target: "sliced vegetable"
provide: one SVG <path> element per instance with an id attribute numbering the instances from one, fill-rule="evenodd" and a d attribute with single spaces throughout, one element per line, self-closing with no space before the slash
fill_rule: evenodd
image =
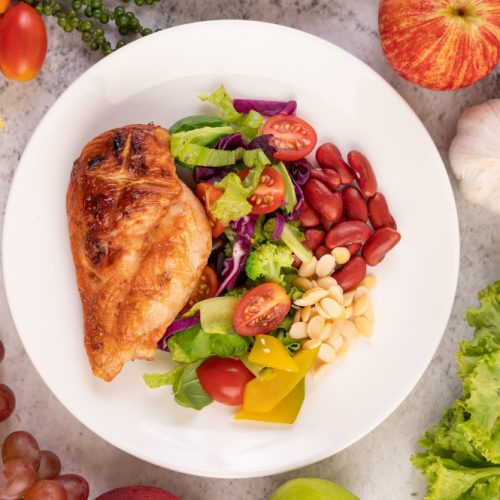
<path id="1" fill-rule="evenodd" d="M 313 255 L 300 241 L 297 236 L 300 232 L 289 223 L 285 223 L 283 230 L 281 234 L 280 241 L 290 248 L 295 255 L 304 263 L 309 263 L 312 259 Z M 264 226 L 264 232 L 271 237 L 274 231 L 276 223 L 276 219 L 274 218 L 267 221 Z"/>
<path id="2" fill-rule="evenodd" d="M 251 420 L 268 422 L 272 423 L 293 424 L 295 421 L 299 413 L 305 397 L 305 381 L 303 378 L 274 408 L 267 412 L 250 411 L 243 408 L 235 415 L 235 419 L 240 420 Z"/>
<path id="3" fill-rule="evenodd" d="M 279 208 L 283 203 L 285 195 L 285 187 L 284 180 L 278 171 L 266 165 L 263 170 L 258 184 L 248 200 L 252 206 L 252 214 L 265 214 L 273 212 Z M 245 180 L 249 173 L 250 169 L 244 169 L 239 174 L 240 178 Z"/>
<path id="4" fill-rule="evenodd" d="M 207 333 L 214 333 L 225 334 L 233 332 L 232 321 L 236 306 L 240 299 L 236 297 L 229 297 L 225 296 L 211 298 L 198 302 L 190 312 L 199 311 L 200 313 L 200 323 L 203 330 Z"/>
<path id="5" fill-rule="evenodd" d="M 283 232 L 285 223 L 286 223 L 285 218 L 282 214 L 278 213 L 276 215 L 276 221 L 272 234 L 272 239 L 276 241 L 280 239 Z"/>
<path id="6" fill-rule="evenodd" d="M 234 99 L 233 102 L 234 108 L 241 113 L 247 113 L 252 110 L 256 111 L 264 116 L 283 115 L 294 115 L 297 107 L 297 102 L 293 100 L 289 101 L 258 100 L 252 99 Z"/>
<path id="7" fill-rule="evenodd" d="M 248 358 L 250 362 L 263 366 L 292 372 L 298 372 L 298 365 L 290 355 L 287 349 L 283 346 L 282 342 L 275 337 L 270 335 L 258 335 L 250 353 Z"/>
<path id="8" fill-rule="evenodd" d="M 253 110 L 251 110 L 245 114 L 239 113 L 234 107 L 232 99 L 227 93 L 224 87 L 221 86 L 210 95 L 206 94 L 201 95 L 200 98 L 203 101 L 207 101 L 217 106 L 223 119 L 232 124 L 235 130 L 240 131 L 246 140 L 250 140 L 256 137 L 262 125 L 263 118 L 260 114 Z"/>
<path id="9" fill-rule="evenodd" d="M 294 258 L 292 252 L 288 247 L 274 244 L 275 243 L 267 242 L 254 249 L 249 255 L 245 265 L 245 271 L 248 277 L 252 280 L 258 280 L 259 278 L 276 283 L 283 286 L 285 285 L 283 269 L 292 267 Z"/>
<path id="10" fill-rule="evenodd" d="M 318 348 L 310 350 L 302 350 L 293 358 L 298 367 L 298 372 L 289 372 L 272 368 L 265 369 L 253 380 L 246 385 L 244 397 L 244 409 L 248 411 L 257 412 L 269 412 L 279 404 L 297 385 L 305 376 L 312 366 L 317 354 Z"/>
<path id="11" fill-rule="evenodd" d="M 183 406 L 199 410 L 211 403 L 212 399 L 206 392 L 201 384 L 197 374 L 197 369 L 201 362 L 200 361 L 184 366 L 182 371 L 179 372 L 179 375 L 173 383 L 173 391 L 176 402 L 182 406 Z"/>
<path id="12" fill-rule="evenodd" d="M 212 212 L 212 205 L 224 194 L 224 190 L 209 183 L 200 182 L 196 185 L 195 194 L 203 203 L 212 231 L 212 237 L 216 238 L 224 232 L 224 225 L 216 218 Z"/>
<path id="13" fill-rule="evenodd" d="M 207 394 L 216 401 L 226 405 L 235 406 L 240 406 L 243 402 L 244 389 L 247 383 L 255 377 L 239 359 L 213 357 L 203 362 L 198 368 L 197 372 L 200 382 Z"/>
<path id="14" fill-rule="evenodd" d="M 217 296 L 224 290 L 230 290 L 234 287 L 239 276 L 244 267 L 248 254 L 251 249 L 251 242 L 245 237 L 239 237 L 232 247 L 232 255 L 224 261 L 224 265 L 222 273 L 224 280 L 221 284 L 217 292 Z"/>
<path id="15" fill-rule="evenodd" d="M 184 132 L 196 129 L 207 127 L 222 127 L 228 125 L 226 121 L 221 118 L 216 116 L 202 115 L 192 115 L 184 118 L 174 123 L 169 129 L 169 134 L 175 134 L 179 132 Z"/>
<path id="16" fill-rule="evenodd" d="M 278 151 L 273 155 L 275 159 L 286 161 L 295 161 L 305 157 L 314 149 L 317 141 L 317 135 L 311 125 L 296 116 L 276 115 L 267 120 L 262 130 L 263 134 L 272 134 L 273 136 L 271 143 Z"/>
<path id="17" fill-rule="evenodd" d="M 292 178 L 298 186 L 303 186 L 309 179 L 312 166 L 307 158 L 303 158 L 301 159 L 287 164 L 287 168 Z"/>
<path id="18" fill-rule="evenodd" d="M 261 333 L 267 333 L 279 325 L 284 319 L 291 307 L 291 302 L 285 290 L 280 286 L 274 283 L 265 283 L 254 288 L 244 295 L 236 307 L 233 320 L 233 326 L 235 331 L 241 335 L 245 335 L 252 336 Z"/>
<path id="19" fill-rule="evenodd" d="M 233 167 L 200 167 L 198 166 L 194 168 L 193 176 L 194 180 L 197 184 L 204 182 L 211 184 L 218 182 L 224 178 L 228 173 L 236 171 Z"/>
<path id="20" fill-rule="evenodd" d="M 219 286 L 219 282 L 216 274 L 213 268 L 209 266 L 206 266 L 203 271 L 201 276 L 195 289 L 189 298 L 184 307 L 181 311 L 180 315 L 187 313 L 194 305 L 211 297 L 214 297 Z"/>

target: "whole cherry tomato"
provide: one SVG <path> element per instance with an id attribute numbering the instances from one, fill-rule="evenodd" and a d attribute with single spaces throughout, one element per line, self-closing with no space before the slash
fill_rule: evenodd
<path id="1" fill-rule="evenodd" d="M 27 81 L 33 79 L 39 72 L 44 62 L 47 50 L 47 35 L 45 26 L 41 17 L 35 9 L 25 3 L 21 2 L 13 8 L 7 11 L 0 21 L 0 71 L 9 79 L 21 81 Z"/>

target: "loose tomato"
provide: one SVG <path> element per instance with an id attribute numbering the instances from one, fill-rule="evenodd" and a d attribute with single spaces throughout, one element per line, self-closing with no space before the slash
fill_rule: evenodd
<path id="1" fill-rule="evenodd" d="M 233 323 L 234 330 L 240 335 L 253 336 L 263 333 L 269 332 L 278 326 L 283 320 L 289 311 L 291 306 L 291 301 L 283 287 L 274 283 L 265 283 L 254 288 L 245 294 L 237 305 L 234 312 Z"/>
<path id="2" fill-rule="evenodd" d="M 295 116 L 283 115 L 276 115 L 268 119 L 264 125 L 262 133 L 274 135 L 270 142 L 277 150 L 273 158 L 284 161 L 295 161 L 308 155 L 315 147 L 317 140 L 317 136 L 315 130 L 305 121 Z"/>
<path id="3" fill-rule="evenodd" d="M 47 35 L 45 26 L 41 17 L 35 9 L 25 3 L 21 2 L 13 8 L 7 11 L 0 21 L 0 70 L 9 79 L 21 81 L 27 81 L 33 79 L 39 72 L 45 59 L 47 48 Z"/>
<path id="4" fill-rule="evenodd" d="M 283 203 L 285 195 L 285 187 L 283 178 L 276 170 L 266 165 L 262 173 L 257 187 L 248 200 L 253 207 L 251 214 L 265 214 L 270 213 L 278 209 Z M 240 179 L 245 179 L 250 169 L 246 168 L 239 173 Z"/>
<path id="5" fill-rule="evenodd" d="M 255 377 L 245 366 L 239 359 L 212 357 L 205 361 L 198 367 L 197 372 L 198 377 L 203 388 L 212 399 L 226 405 L 235 406 L 243 405 L 244 390 L 247 383 Z"/>
<path id="6" fill-rule="evenodd" d="M 0 0 L 0 14 L 4 13 L 7 9 L 9 5 L 10 1 L 11 0 Z"/>
<path id="7" fill-rule="evenodd" d="M 197 286 L 191 295 L 180 313 L 182 315 L 189 311 L 193 306 L 195 304 L 203 300 L 214 296 L 219 286 L 219 282 L 216 274 L 212 267 L 206 266 L 201 276 Z"/>
<path id="8" fill-rule="evenodd" d="M 221 197 L 224 192 L 223 190 L 209 183 L 200 183 L 196 186 L 195 195 L 203 202 L 212 230 L 212 237 L 216 238 L 224 232 L 224 227 L 219 220 L 213 217 L 210 211 L 211 205 Z"/>

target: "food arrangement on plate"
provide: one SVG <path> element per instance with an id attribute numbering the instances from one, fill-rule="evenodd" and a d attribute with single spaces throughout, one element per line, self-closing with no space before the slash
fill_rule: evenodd
<path id="1" fill-rule="evenodd" d="M 347 352 L 350 344 L 359 337 L 371 337 L 374 314 L 369 293 L 376 280 L 366 267 L 378 265 L 401 238 L 384 196 L 377 191 L 376 174 L 365 155 L 352 150 L 345 161 L 335 144 L 325 143 L 316 150 L 316 165 L 306 158 L 316 148 L 317 136 L 313 126 L 295 115 L 297 102 L 231 99 L 222 85 L 211 94 L 199 96 L 217 109 L 219 114 L 187 116 L 166 130 L 157 125 L 130 125 L 107 131 L 88 143 L 74 164 L 67 195 L 70 240 L 84 315 L 85 346 L 94 375 L 110 382 L 130 359 L 153 359 L 156 349 L 168 351 L 178 366 L 165 374 L 144 374 L 145 381 L 152 389 L 171 384 L 177 404 L 199 410 L 213 401 L 240 407 L 235 419 L 293 424 L 305 397 L 305 376 L 310 370 L 315 379 Z M 193 191 L 178 178 L 176 167 L 192 171 Z"/>

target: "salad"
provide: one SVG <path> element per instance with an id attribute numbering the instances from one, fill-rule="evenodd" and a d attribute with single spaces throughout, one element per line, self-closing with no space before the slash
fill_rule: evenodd
<path id="1" fill-rule="evenodd" d="M 367 273 L 367 265 L 376 266 L 401 239 L 384 196 L 378 192 L 375 174 L 367 158 L 357 151 L 350 152 L 346 163 L 335 144 L 325 143 L 316 150 L 316 165 L 307 158 L 317 146 L 317 133 L 311 125 L 296 115 L 297 102 L 232 99 L 222 85 L 211 94 L 200 95 L 200 99 L 214 106 L 214 114 L 187 116 L 170 126 L 171 154 L 179 167 L 192 170 L 196 195 L 203 204 L 212 229 L 213 251 L 197 288 L 158 344 L 159 350 L 168 351 L 178 366 L 165 374 L 144 374 L 145 381 L 151 389 L 171 384 L 177 404 L 199 410 L 214 401 L 239 408 L 234 418 L 292 424 L 297 417 L 305 397 L 305 377 L 310 370 L 316 379 L 348 350 L 350 343 L 358 338 L 371 336 L 374 315 L 369 292 L 375 283 L 375 276 Z"/>

